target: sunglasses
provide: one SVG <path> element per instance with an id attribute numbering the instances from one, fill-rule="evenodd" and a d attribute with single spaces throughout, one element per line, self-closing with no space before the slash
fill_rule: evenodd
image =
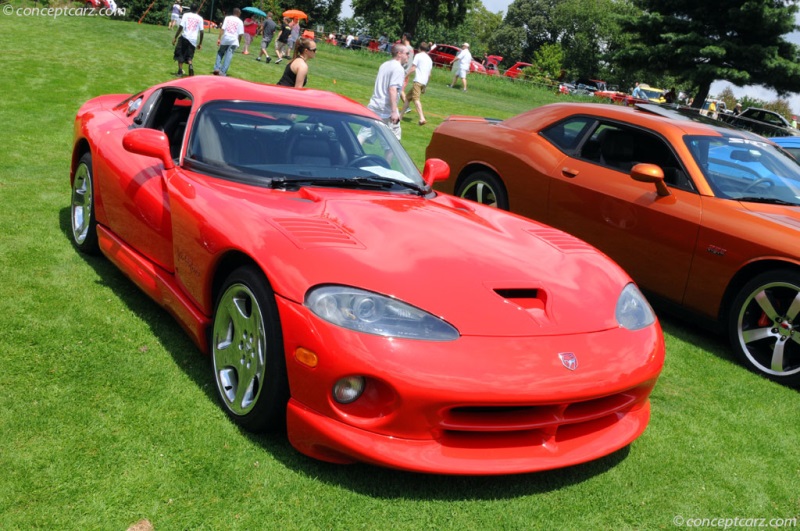
<path id="1" fill-rule="evenodd" d="M 311 49 L 313 48 L 308 48 L 307 50 L 311 52 L 316 52 L 317 50 L 316 46 L 315 48 Z"/>

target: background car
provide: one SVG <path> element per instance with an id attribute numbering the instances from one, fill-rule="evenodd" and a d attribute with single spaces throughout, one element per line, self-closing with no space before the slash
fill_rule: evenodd
<path id="1" fill-rule="evenodd" d="M 774 137 L 770 139 L 795 157 L 796 159 L 800 160 L 800 137 L 796 136 L 791 136 L 787 137 Z"/>
<path id="2" fill-rule="evenodd" d="M 525 62 L 517 62 L 509 68 L 503 73 L 504 76 L 516 79 L 523 76 L 524 70 L 533 65 Z"/>
<path id="3" fill-rule="evenodd" d="M 641 105 L 635 108 L 590 104 L 557 104 L 544 106 L 503 121 L 469 117 L 451 117 L 435 129 L 426 156 L 442 158 L 451 166 L 451 177 L 437 189 L 539 220 L 588 241 L 617 261 L 655 301 L 726 334 L 739 359 L 749 368 L 776 381 L 794 385 L 800 383 L 800 221 L 800 165 L 766 139 L 697 115 L 683 115 L 656 105 Z"/>
<path id="4" fill-rule="evenodd" d="M 449 172 L 442 160 L 427 160 L 422 176 L 391 131 L 367 108 L 340 94 L 256 84 L 231 78 L 197 76 L 159 85 L 130 96 L 104 95 L 82 105 L 76 117 L 71 170 L 71 236 L 80 252 L 100 252 L 175 317 L 202 351 L 210 354 L 210 374 L 225 412 L 240 427 L 255 432 L 286 427 L 291 445 L 311 457 L 337 463 L 362 462 L 420 472 L 459 474 L 506 474 L 557 468 L 598 458 L 626 446 L 644 431 L 650 416 L 649 397 L 664 362 L 664 345 L 660 325 L 637 287 L 619 266 L 584 242 L 545 225 L 430 189 Z"/>
<path id="5" fill-rule="evenodd" d="M 431 58 L 434 65 L 441 67 L 450 68 L 452 63 L 457 55 L 461 50 L 461 48 L 453 45 L 434 44 L 428 53 Z M 473 59 L 470 65 L 470 72 L 486 73 L 486 68 L 479 62 Z"/>

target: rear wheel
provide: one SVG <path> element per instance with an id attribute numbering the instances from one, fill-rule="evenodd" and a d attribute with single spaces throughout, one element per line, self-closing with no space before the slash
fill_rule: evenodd
<path id="1" fill-rule="evenodd" d="M 732 345 L 742 362 L 750 369 L 778 382 L 789 385 L 800 385 L 800 272 L 784 269 L 765 272 L 755 277 L 742 288 L 734 301 L 729 314 L 729 337 Z"/>
<path id="2" fill-rule="evenodd" d="M 461 182 L 456 191 L 457 196 L 486 205 L 491 206 L 505 210 L 509 210 L 509 205 L 507 193 L 500 178 L 492 172 L 484 170 L 480 170 L 473 173 L 468 176 Z"/>
<path id="3" fill-rule="evenodd" d="M 281 328 L 274 294 L 265 276 L 256 267 L 246 266 L 236 270 L 226 279 L 215 307 L 211 345 L 213 375 L 220 398 L 227 413 L 237 424 L 248 431 L 259 432 L 282 428 L 285 424 L 285 413 L 288 396 L 288 389 Z"/>
<path id="4" fill-rule="evenodd" d="M 94 204 L 94 187 L 92 161 L 91 153 L 85 153 L 80 160 L 73 179 L 71 197 L 71 230 L 72 238 L 77 248 L 83 253 L 95 254 L 99 249 L 97 235 L 97 225 Z"/>

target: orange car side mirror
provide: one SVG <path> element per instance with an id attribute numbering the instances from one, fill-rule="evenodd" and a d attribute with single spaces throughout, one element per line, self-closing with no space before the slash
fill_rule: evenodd
<path id="1" fill-rule="evenodd" d="M 150 157 L 158 158 L 167 170 L 174 168 L 173 160 L 170 151 L 169 142 L 167 137 L 163 132 L 152 129 L 142 128 L 131 130 L 124 135 L 122 143 L 124 148 L 128 151 L 132 153 Z"/>
<path id="2" fill-rule="evenodd" d="M 436 182 L 445 180 L 449 177 L 450 171 L 449 165 L 444 160 L 433 158 L 426 160 L 423 171 L 423 178 L 426 184 L 430 187 Z"/>
<path id="3" fill-rule="evenodd" d="M 669 196 L 670 192 L 664 181 L 664 174 L 662 169 L 658 165 L 642 163 L 634 166 L 631 171 L 631 176 L 635 181 L 647 183 L 652 183 L 655 185 L 658 196 Z"/>

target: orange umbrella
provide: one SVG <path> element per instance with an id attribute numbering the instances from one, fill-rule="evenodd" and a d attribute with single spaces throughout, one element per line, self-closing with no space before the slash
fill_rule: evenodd
<path id="1" fill-rule="evenodd" d="M 291 9 L 283 12 L 283 17 L 286 17 L 294 19 L 308 19 L 308 15 L 303 12 L 303 11 L 295 9 Z"/>

